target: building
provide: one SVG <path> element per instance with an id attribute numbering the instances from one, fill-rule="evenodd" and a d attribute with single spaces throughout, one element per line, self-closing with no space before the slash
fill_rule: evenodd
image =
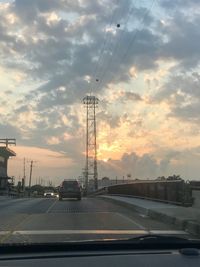
<path id="1" fill-rule="evenodd" d="M 8 159 L 11 157 L 16 156 L 16 153 L 9 148 L 8 149 L 9 139 L 1 139 L 0 142 L 6 144 L 5 146 L 0 146 L 0 194 L 3 194 L 8 192 L 9 190 L 9 180 L 11 180 L 11 177 L 8 176 Z M 2 140 L 5 140 L 5 142 L 2 142 Z"/>

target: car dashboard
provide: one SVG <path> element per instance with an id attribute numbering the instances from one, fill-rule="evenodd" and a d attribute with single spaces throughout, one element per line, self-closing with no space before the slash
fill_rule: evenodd
<path id="1" fill-rule="evenodd" d="M 199 249 L 193 248 L 184 248 L 180 249 L 159 249 L 138 250 L 132 249 L 112 250 L 74 251 L 67 252 L 61 251 L 63 252 L 56 251 L 36 253 L 14 253 L 10 254 L 2 253 L 0 257 L 0 266 L 33 266 L 37 265 L 37 267 L 54 266 L 83 266 L 81 267 L 95 266 L 99 267 L 106 266 L 125 266 L 129 267 L 138 266 L 136 267 L 143 266 L 160 266 L 164 267 L 173 266 L 178 266 L 182 267 L 187 266 L 200 266 L 200 258 Z"/>

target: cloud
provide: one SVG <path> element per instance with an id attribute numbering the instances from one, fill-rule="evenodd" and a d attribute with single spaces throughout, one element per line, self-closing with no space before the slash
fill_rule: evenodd
<path id="1" fill-rule="evenodd" d="M 47 143 L 50 145 L 55 145 L 60 143 L 60 142 L 59 138 L 58 138 L 54 136 L 53 136 L 49 138 L 48 137 Z"/>
<path id="2" fill-rule="evenodd" d="M 189 6 L 190 7 L 194 8 L 199 7 L 199 1 L 197 0 L 189 0 L 191 1 L 183 0 L 179 0 L 173 1 L 168 0 L 164 0 L 160 1 L 162 6 L 167 9 L 173 10 L 171 9 L 178 9 L 176 8 L 186 10 L 187 10 Z"/>
<path id="3" fill-rule="evenodd" d="M 136 153 L 133 152 L 129 154 L 127 153 L 123 154 L 120 160 L 115 160 L 109 159 L 105 162 L 101 162 L 99 167 L 102 174 L 108 174 L 113 178 L 116 176 L 120 177 L 125 176 L 128 174 L 131 174 L 132 179 L 138 178 L 139 179 L 156 178 L 159 172 L 160 165 L 159 164 L 153 156 L 149 154 L 145 154 L 141 157 L 136 154 Z"/>
<path id="4" fill-rule="evenodd" d="M 81 1 L 55 0 L 13 0 L 8 4 L 0 4 L 0 53 L 1 67 L 6 75 L 2 77 L 2 87 L 5 91 L 1 96 L 5 112 L 1 112 L 1 121 L 2 135 L 14 134 L 20 144 L 42 148 L 57 152 L 65 151 L 65 155 L 73 161 L 80 170 L 84 163 L 85 116 L 81 104 L 82 98 L 90 91 L 102 100 L 102 108 L 98 115 L 98 123 L 102 128 L 99 132 L 100 140 L 109 139 L 109 146 L 106 142 L 100 144 L 107 158 L 112 157 L 112 153 L 117 155 L 107 163 L 122 169 L 129 169 L 138 177 L 155 176 L 160 169 L 166 170 L 171 166 L 172 156 L 168 156 L 158 159 L 149 153 L 152 149 L 152 143 L 158 142 L 157 147 L 165 147 L 168 139 L 163 137 L 163 130 L 170 126 L 169 121 L 174 118 L 180 122 L 195 122 L 197 126 L 199 122 L 199 58 L 199 27 L 200 23 L 198 1 L 162 0 L 150 9 L 151 4 L 129 0 L 125 1 L 93 1 L 85 0 Z M 144 151 L 139 155 L 132 153 L 133 142 L 135 147 L 134 151 Z M 111 131 L 110 137 L 106 136 L 105 124 Z M 163 75 L 164 64 L 171 65 Z M 145 79 L 151 86 L 146 86 Z M 133 171 L 129 165 L 135 166 Z M 115 27 L 120 22 L 120 28 Z M 151 101 L 145 101 L 147 96 Z M 162 134 L 162 138 L 156 138 Z"/>
<path id="5" fill-rule="evenodd" d="M 4 93 L 7 95 L 11 95 L 13 92 L 10 90 L 6 90 Z"/>
<path id="6" fill-rule="evenodd" d="M 143 98 L 137 93 L 131 92 L 125 91 L 127 92 L 121 92 L 122 100 L 123 101 L 137 101 L 135 102 L 139 101 L 143 101 Z"/>
<path id="7" fill-rule="evenodd" d="M 191 74 L 184 73 L 176 75 L 171 75 L 170 79 L 164 84 L 153 98 L 154 101 L 160 101 L 167 102 L 170 107 L 170 111 L 168 114 L 169 117 L 175 117 L 179 119 L 184 121 L 189 122 L 199 123 L 200 117 L 199 118 L 200 106 L 200 94 L 199 90 L 200 82 L 200 75 L 196 72 L 189 73 Z"/>
<path id="8" fill-rule="evenodd" d="M 15 139 L 19 140 L 21 135 L 20 134 L 19 130 L 17 129 L 18 128 L 11 125 L 7 122 L 5 124 L 1 123 L 0 126 L 1 138 L 17 138 Z"/>
<path id="9" fill-rule="evenodd" d="M 55 136 L 56 129 L 51 125 L 60 125 L 59 130 L 65 126 L 60 122 L 59 107 L 65 107 L 69 112 L 68 116 L 71 117 L 70 112 L 68 107 L 80 102 L 88 91 L 88 86 L 85 77 L 91 74 L 96 64 L 96 59 L 101 48 L 101 44 L 105 36 L 104 29 L 106 25 L 110 22 L 110 16 L 112 12 L 117 12 L 119 21 L 124 19 L 124 15 L 129 12 L 132 5 L 132 1 L 126 1 L 126 9 L 122 4 L 112 6 L 109 2 L 107 3 L 111 8 L 105 12 L 104 5 L 102 2 L 93 3 L 89 1 L 80 2 L 75 0 L 73 4 L 68 1 L 33 1 L 16 0 L 6 8 L 6 15 L 13 14 L 17 19 L 15 25 L 8 26 L 4 25 L 3 30 L 5 35 L 3 39 L 4 47 L 8 51 L 11 56 L 3 61 L 4 67 L 21 70 L 27 76 L 31 76 L 32 80 L 42 81 L 41 85 L 24 94 L 24 99 L 17 100 L 17 107 L 15 107 L 14 114 L 10 116 L 10 120 L 20 128 L 26 129 L 22 133 L 29 137 L 29 142 L 42 144 L 41 139 L 37 140 L 38 136 L 45 136 L 49 132 L 48 136 Z M 102 77 L 100 88 L 94 87 L 95 93 L 99 93 L 111 81 L 115 83 L 124 80 L 129 80 L 129 69 L 133 64 L 134 58 L 140 66 L 139 68 L 146 68 L 148 60 L 150 62 L 150 55 L 156 51 L 156 37 L 147 29 L 141 29 L 138 33 L 136 44 L 130 48 L 131 60 L 129 56 L 125 61 L 117 65 L 115 61 L 119 60 L 124 50 L 120 47 L 119 55 L 113 56 L 113 63 L 107 70 L 106 77 Z M 112 38 L 113 44 L 122 41 L 121 47 L 125 46 L 127 42 L 131 40 L 137 29 L 129 30 L 125 28 L 121 36 L 120 32 L 114 36 L 110 34 L 107 38 Z M 111 61 L 112 55 L 111 47 L 107 46 L 105 50 L 103 59 L 105 67 Z M 145 8 L 135 8 L 134 12 L 138 20 L 142 20 L 141 19 L 146 10 Z M 119 119 L 117 115 L 109 119 L 109 123 L 114 126 L 118 125 Z M 80 127 L 77 116 L 73 116 L 73 131 Z M 139 95 L 128 94 L 133 98 L 139 100 Z M 140 62 L 140 55 L 146 60 L 144 63 Z M 27 108 L 27 101 L 30 103 L 29 108 Z M 154 66 L 153 60 L 149 66 Z M 60 88 L 65 88 L 65 90 L 57 90 Z M 59 15 L 62 9 L 63 15 Z M 69 20 L 68 14 L 72 14 Z"/>
<path id="10" fill-rule="evenodd" d="M 76 0 L 74 6 L 67 1 L 52 1 L 51 4 L 47 1 L 26 1 L 18 0 L 13 3 L 7 11 L 11 12 L 21 19 L 19 23 L 15 25 L 15 28 L 19 27 L 19 30 L 23 25 L 23 30 L 13 32 L 6 37 L 11 38 L 7 49 L 12 49 L 16 55 L 13 61 L 5 60 L 4 64 L 8 67 L 17 67 L 21 66 L 27 74 L 40 79 L 45 79 L 49 80 L 46 85 L 49 91 L 54 90 L 59 86 L 65 85 L 70 80 L 74 82 L 69 85 L 70 91 L 80 87 L 79 91 L 87 85 L 82 81 L 83 77 L 91 74 L 96 62 L 96 58 L 100 49 L 99 44 L 103 42 L 104 36 L 103 26 L 110 22 L 110 11 L 119 12 L 119 21 L 123 16 L 123 12 L 128 12 L 131 5 L 131 1 L 126 2 L 126 9 L 120 4 L 115 11 L 112 7 L 106 14 L 102 4 L 96 4 L 86 1 L 82 5 Z M 106 85 L 111 81 L 128 80 L 128 69 L 135 57 L 136 64 L 143 68 L 148 68 L 149 61 L 149 67 L 154 66 L 154 60 L 153 55 L 157 51 L 155 46 L 157 37 L 146 29 L 138 31 L 136 44 L 130 47 L 130 53 L 131 57 L 127 57 L 122 63 L 118 64 L 114 62 L 119 60 L 124 50 L 120 48 L 119 54 L 113 60 L 112 66 L 107 69 L 106 77 L 100 77 L 102 83 L 101 88 Z M 74 16 L 73 20 L 78 21 L 85 15 L 84 20 L 74 28 L 71 35 L 68 31 L 72 23 L 68 21 L 67 16 L 61 17 L 53 26 L 48 24 L 48 19 L 54 17 L 58 16 L 56 12 L 62 11 L 66 15 L 71 12 L 77 13 L 80 17 Z M 122 39 L 120 33 L 115 36 L 111 36 L 113 44 L 121 40 L 121 47 L 126 46 L 127 41 L 130 41 L 136 30 L 129 31 L 125 28 Z M 105 67 L 111 60 L 112 55 L 105 57 L 111 53 L 109 46 L 105 50 L 103 59 Z M 138 20 L 142 15 L 144 10 L 135 9 L 138 11 Z M 30 30 L 32 33 L 31 38 L 29 34 Z M 23 61 L 18 59 L 23 57 Z M 76 79 L 78 75 L 81 79 Z M 42 87 L 39 91 L 46 88 Z M 144 64 L 143 60 L 147 61 Z M 91 11 L 92 15 L 89 15 Z M 5 28 L 5 31 L 9 29 Z M 77 95 L 75 91 L 74 95 Z"/>
<path id="11" fill-rule="evenodd" d="M 198 44 L 200 37 L 199 28 L 198 30 L 200 21 L 199 16 L 200 11 L 199 6 L 195 10 L 195 1 L 183 1 L 188 3 L 188 7 L 189 6 L 193 8 L 190 13 L 186 4 L 183 9 L 183 5 L 178 2 L 180 1 L 170 1 L 177 5 L 182 7 L 174 10 L 170 17 L 170 14 L 164 23 L 158 24 L 156 29 L 162 34 L 163 42 L 159 49 L 160 59 L 175 60 L 177 63 L 176 69 L 175 67 L 174 70 L 191 70 L 196 67 L 197 67 L 199 63 L 200 55 Z"/>
<path id="12" fill-rule="evenodd" d="M 131 174 L 131 179 L 155 179 L 160 176 L 164 176 L 167 177 L 174 174 L 179 175 L 184 179 L 189 180 L 193 179 L 198 180 L 200 154 L 200 150 L 199 146 L 188 149 L 183 149 L 180 151 L 167 149 L 164 154 L 162 150 L 162 159 L 160 160 L 151 154 L 147 153 L 141 156 L 140 156 L 134 152 L 130 153 L 126 153 L 122 155 L 121 159 L 117 160 L 109 159 L 105 161 L 99 161 L 99 171 L 102 177 L 106 175 L 112 179 L 115 179 L 116 175 L 120 180 L 124 175 L 126 179 L 127 174 Z"/>
<path id="13" fill-rule="evenodd" d="M 178 158 L 176 157 L 180 155 L 180 152 L 178 151 L 173 151 L 174 150 L 167 152 L 167 154 L 163 157 L 165 158 L 162 158 L 159 164 L 160 166 L 159 165 L 160 169 L 160 173 L 162 174 L 167 172 L 172 161 L 172 160 Z"/>

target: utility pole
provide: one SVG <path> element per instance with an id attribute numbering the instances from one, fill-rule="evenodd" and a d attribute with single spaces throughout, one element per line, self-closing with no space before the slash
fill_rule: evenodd
<path id="1" fill-rule="evenodd" d="M 2 138 L 4 139 L 0 138 L 0 142 L 1 144 L 5 144 L 8 149 L 8 145 L 15 145 L 16 147 L 16 139 L 14 138 Z"/>
<path id="2" fill-rule="evenodd" d="M 29 198 L 30 196 L 31 185 L 32 173 L 33 161 L 31 161 L 30 167 L 30 171 L 29 184 Z"/>
<path id="3" fill-rule="evenodd" d="M 30 170 L 29 183 L 29 191 L 28 194 L 30 198 L 31 186 L 32 175 L 33 163 L 37 162 L 32 160 L 30 162 Z"/>
<path id="4" fill-rule="evenodd" d="M 25 191 L 25 187 L 26 173 L 26 168 L 25 163 L 25 159 L 24 157 L 23 164 L 23 174 L 22 183 L 22 187 L 23 193 Z"/>
<path id="5" fill-rule="evenodd" d="M 25 157 L 24 160 L 24 180 L 25 182 L 26 172 L 26 168 L 25 161 Z"/>

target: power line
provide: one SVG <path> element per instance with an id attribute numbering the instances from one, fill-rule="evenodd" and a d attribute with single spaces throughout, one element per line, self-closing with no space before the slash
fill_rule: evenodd
<path id="1" fill-rule="evenodd" d="M 127 48 L 125 52 L 122 57 L 124 60 L 128 54 L 130 48 L 132 43 L 134 42 L 136 38 L 139 31 L 137 30 L 136 29 L 135 33 L 131 39 Z M 147 9 L 142 18 L 140 22 L 141 22 L 142 26 L 144 24 L 145 20 L 145 19 L 152 9 L 156 1 L 157 0 L 152 0 L 152 1 L 151 5 L 149 9 Z"/>
<path id="2" fill-rule="evenodd" d="M 132 44 L 135 40 L 137 36 L 138 32 L 138 30 L 137 30 L 132 37 L 128 43 L 127 50 L 126 48 L 125 53 L 122 54 L 122 57 L 118 58 L 118 62 L 116 62 L 116 66 L 117 64 L 117 63 L 124 60 L 127 56 L 130 48 Z M 107 66 L 104 70 L 104 72 L 100 81 L 99 84 L 98 88 L 99 88 L 101 84 L 102 84 L 105 77 L 106 77 L 107 69 L 109 69 L 109 66 L 110 68 L 112 62 L 113 62 L 114 55 L 116 51 L 116 48 L 112 54 L 112 57 Z M 152 0 L 152 2 L 150 8 L 146 10 L 146 11 L 142 17 L 142 18 L 139 23 L 141 24 L 139 25 L 143 25 L 146 17 L 149 13 L 153 7 L 156 1 L 157 0 Z M 121 38 L 120 41 L 122 40 Z M 133 9 L 132 10 L 133 12 Z"/>
<path id="3" fill-rule="evenodd" d="M 111 60 L 108 62 L 107 69 L 109 69 L 110 65 L 111 67 L 116 53 L 117 51 L 118 50 L 119 50 L 121 42 L 123 38 L 122 38 L 125 34 L 125 30 L 124 32 L 122 28 L 121 27 L 122 32 L 119 38 L 119 41 L 117 43 L 117 45 L 116 45 L 112 54 Z M 124 29 L 127 26 L 131 15 L 133 12 L 135 8 L 135 5 L 132 5 L 132 7 L 128 13 L 127 19 L 125 23 L 124 24 Z M 105 69 L 103 74 L 102 77 L 101 81 L 103 80 L 103 76 L 104 77 L 106 73 L 106 69 Z M 101 82 L 100 83 L 98 89 L 100 86 Z"/>
<path id="4" fill-rule="evenodd" d="M 97 83 L 99 81 L 97 75 L 103 55 L 105 51 L 106 45 L 109 44 L 110 39 L 107 39 L 107 38 L 109 31 L 105 29 L 105 31 L 104 40 L 102 45 L 100 51 L 98 59 L 96 63 L 96 66 L 91 77 L 92 77 L 90 89 L 90 96 L 92 92 L 93 82 L 94 84 L 94 78 Z M 115 16 L 115 12 L 113 12 L 109 26 L 109 28 L 111 28 Z M 119 0 L 117 0 L 117 4 L 116 4 L 118 7 Z"/>
<path id="5" fill-rule="evenodd" d="M 33 164 L 34 163 L 38 162 L 36 161 L 31 160 L 30 163 L 30 170 L 29 183 L 29 187 L 28 194 L 30 198 L 31 188 L 32 174 Z"/>
<path id="6" fill-rule="evenodd" d="M 107 56 L 106 58 L 102 64 L 101 67 L 98 77 L 99 77 L 98 84 L 97 83 L 96 89 L 98 90 L 102 81 L 102 77 L 104 77 L 105 73 L 105 69 L 107 68 L 103 68 L 104 63 L 107 61 Z M 117 32 L 117 30 L 118 32 L 120 27 L 121 29 L 121 23 L 118 22 L 120 22 L 121 21 L 117 20 L 118 23 L 114 23 L 116 24 L 115 25 L 117 29 L 116 34 Z M 116 15 L 115 20 L 116 22 L 116 16 L 118 19 L 118 17 L 122 18 L 121 17 L 124 11 L 124 9 L 121 9 L 121 15 L 120 13 L 116 14 L 117 16 Z M 111 51 L 111 45 L 115 44 L 115 46 L 114 51 L 116 48 L 116 43 L 114 39 L 112 43 L 110 43 L 110 47 L 108 47 L 108 51 Z M 109 61 L 108 60 L 107 66 L 109 65 Z M 117 4 L 119 5 L 119 0 Z M 112 52 L 112 54 L 111 57 L 113 54 Z M 112 38 L 112 35 L 111 36 Z M 112 57 L 111 58 L 112 60 Z"/>

